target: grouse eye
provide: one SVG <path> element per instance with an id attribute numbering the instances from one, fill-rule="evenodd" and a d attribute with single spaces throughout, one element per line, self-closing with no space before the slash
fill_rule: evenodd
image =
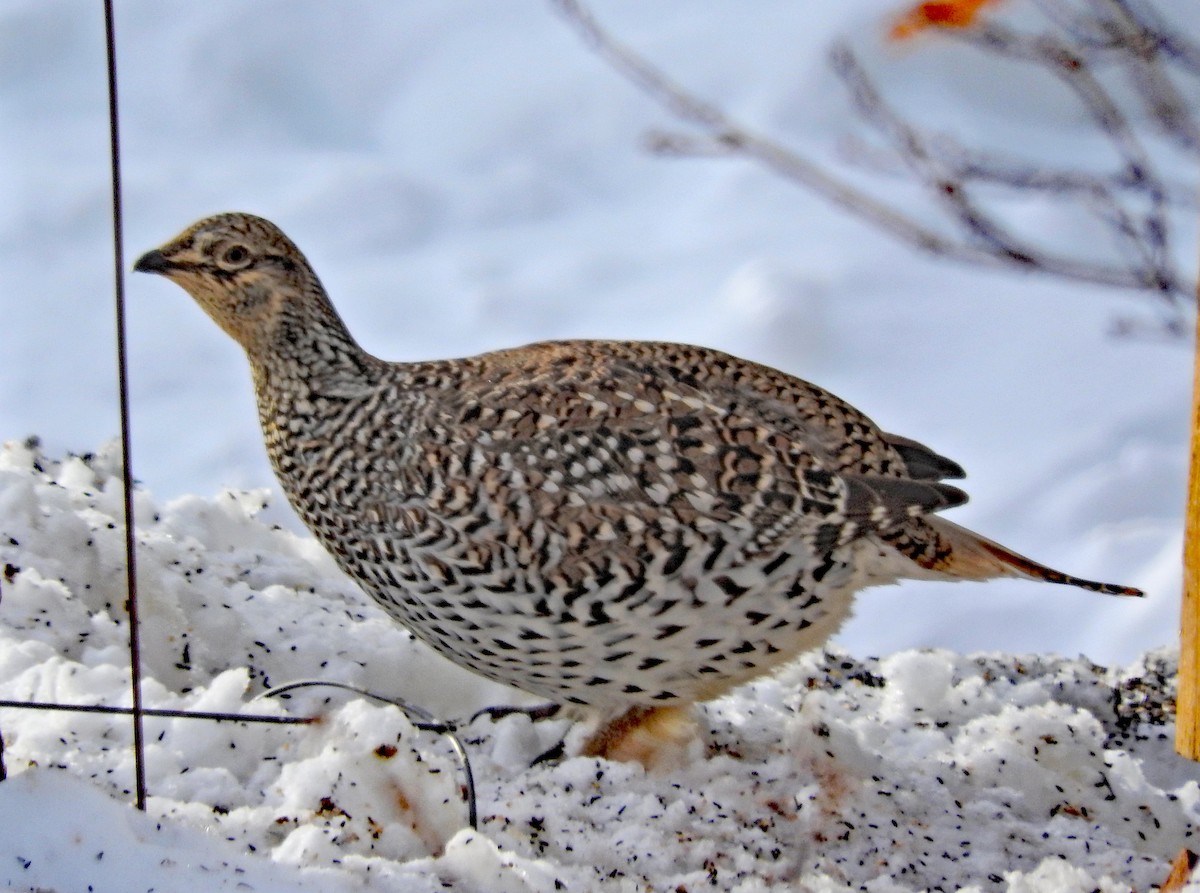
<path id="1" fill-rule="evenodd" d="M 241 245 L 233 245 L 226 249 L 222 256 L 222 261 L 227 264 L 233 266 L 244 264 L 249 259 L 249 252 L 247 248 Z"/>

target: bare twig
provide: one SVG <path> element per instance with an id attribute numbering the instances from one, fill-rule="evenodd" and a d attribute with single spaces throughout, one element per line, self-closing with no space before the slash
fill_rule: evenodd
<path id="1" fill-rule="evenodd" d="M 899 157 L 957 221 L 967 237 L 981 242 L 992 252 L 1015 264 L 1060 277 L 1139 290 L 1150 290 L 1173 299 L 1188 289 L 1174 270 L 1165 243 L 1165 189 L 1148 172 L 1150 164 L 1118 112 L 1096 90 L 1097 117 L 1108 119 L 1119 144 L 1130 157 L 1122 176 L 1127 188 L 1150 196 L 1153 212 L 1144 220 L 1133 220 L 1102 180 L 1080 173 L 1073 178 L 1073 187 L 1087 195 L 1114 225 L 1110 228 L 1138 253 L 1138 262 L 1115 265 L 1054 254 L 1013 236 L 989 213 L 970 198 L 969 182 L 978 177 L 979 170 L 947 163 L 946 154 L 930 151 L 930 138 L 908 122 L 888 105 L 849 49 L 840 45 L 834 49 L 833 66 L 850 89 L 860 114 L 889 140 Z M 1159 239 L 1151 238 L 1151 233 L 1160 233 Z"/>
<path id="2" fill-rule="evenodd" d="M 907 122 L 886 103 L 848 48 L 840 46 L 834 49 L 833 62 L 835 69 L 851 87 L 857 105 L 899 150 L 900 157 L 913 173 L 971 237 L 984 245 L 986 250 L 1019 265 L 1044 267 L 1048 263 L 1033 246 L 1022 244 L 990 215 L 971 199 L 967 188 L 960 178 L 929 150 L 929 138 Z"/>
<path id="3" fill-rule="evenodd" d="M 1116 232 L 1140 257 L 1140 277 L 1146 286 L 1168 295 L 1177 295 L 1186 290 L 1173 268 L 1166 242 L 1168 230 L 1165 217 L 1166 192 L 1150 156 L 1119 104 L 1093 73 L 1085 58 L 1073 48 L 1050 35 L 1032 37 L 1020 35 L 994 24 L 987 24 L 968 32 L 969 38 L 997 54 L 1025 60 L 1041 65 L 1071 89 L 1095 123 L 1097 131 L 1107 138 L 1122 161 L 1124 178 L 1149 201 L 1150 209 L 1136 225 L 1117 227 Z"/>
<path id="4" fill-rule="evenodd" d="M 1066 279 L 1153 294 L 1168 313 L 1165 329 L 1179 331 L 1181 309 L 1192 299 L 1193 283 L 1175 267 L 1170 208 L 1197 204 L 1196 187 L 1168 182 L 1160 173 L 1135 124 L 1097 72 L 1111 66 L 1123 74 L 1153 126 L 1189 152 L 1200 146 L 1200 133 L 1189 106 L 1163 67 L 1169 64 L 1200 75 L 1200 49 L 1150 13 L 1126 0 L 1037 0 L 1051 30 L 1026 34 L 990 21 L 954 30 L 954 36 L 987 52 L 1037 65 L 1067 86 L 1120 161 L 1117 170 L 1097 172 L 1050 167 L 1024 159 L 963 147 L 948 137 L 923 130 L 894 109 L 845 43 L 833 47 L 832 65 L 850 91 L 859 114 L 884 138 L 897 161 L 943 211 L 951 229 L 935 229 L 901 207 L 884 202 L 795 150 L 746 127 L 714 105 L 695 96 L 604 30 L 582 0 L 549 0 L 600 57 L 694 132 L 652 132 L 647 143 L 654 152 L 675 156 L 736 156 L 750 159 L 847 210 L 913 247 L 947 258 L 983 266 L 1019 268 Z M 1116 258 L 1109 260 L 1055 251 L 1030 234 L 1013 232 L 975 192 L 983 185 L 1074 200 L 1112 235 Z"/>
<path id="5" fill-rule="evenodd" d="M 727 116 L 714 106 L 692 95 L 608 34 L 579 0 L 549 0 L 575 26 L 589 46 L 636 86 L 659 102 L 677 118 L 702 130 L 713 145 L 723 147 L 728 154 L 747 157 L 800 184 L 921 250 L 976 263 L 999 265 L 1000 261 L 980 249 L 953 241 L 896 208 L 884 203 L 782 144 L 756 134 Z"/>
<path id="6" fill-rule="evenodd" d="M 1092 0 L 1093 4 L 1102 4 L 1111 10 L 1118 18 L 1143 35 L 1142 45 L 1149 48 L 1163 59 L 1175 66 L 1177 70 L 1200 77 L 1200 45 L 1166 22 L 1149 3 L 1137 3 L 1135 7 L 1126 0 Z M 1189 15 L 1191 11 L 1183 6 L 1181 15 Z"/>
<path id="7" fill-rule="evenodd" d="M 929 135 L 926 149 L 957 178 L 1015 190 L 1030 190 L 1056 196 L 1090 201 L 1100 197 L 1111 201 L 1142 194 L 1143 184 L 1133 180 L 1126 169 L 1110 172 L 1090 172 L 1045 164 L 992 151 L 965 146 L 949 134 Z M 892 175 L 902 175 L 908 165 L 893 152 L 871 144 L 857 135 L 849 135 L 842 140 L 842 155 L 857 166 Z M 728 154 L 719 150 L 704 139 L 652 131 L 648 137 L 649 148 L 659 153 L 698 156 Z M 1194 184 L 1175 179 L 1163 179 L 1163 198 L 1166 207 L 1194 212 L 1200 209 L 1200 192 Z"/>
<path id="8" fill-rule="evenodd" d="M 1126 67 L 1129 79 L 1159 132 L 1186 150 L 1196 152 L 1200 147 L 1200 129 L 1189 105 L 1164 69 L 1166 29 L 1160 23 L 1152 22 L 1148 16 L 1149 10 L 1135 10 L 1124 0 L 1090 0 L 1091 6 L 1104 23 L 1114 50 L 1111 57 Z M 1104 18 L 1105 12 L 1112 18 Z"/>

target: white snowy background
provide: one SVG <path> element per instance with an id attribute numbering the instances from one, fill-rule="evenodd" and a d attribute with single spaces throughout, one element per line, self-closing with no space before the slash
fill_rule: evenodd
<path id="1" fill-rule="evenodd" d="M 77 778 L 113 793 L 129 788 L 126 728 L 107 719 L 0 713 L 11 779 L 0 786 L 0 880 L 15 888 L 124 889 L 195 887 L 200 864 L 215 888 L 356 889 L 382 875 L 400 888 L 587 889 L 612 862 L 611 889 L 796 889 L 840 889 L 1125 890 L 1159 880 L 1196 819 L 1196 774 L 1159 743 L 1139 754 L 1113 750 L 1101 698 L 1061 692 L 1119 681 L 1087 666 L 994 658 L 1013 678 L 959 655 L 975 651 L 1058 654 L 1119 666 L 1176 639 L 1191 372 L 1190 344 L 1111 336 L 1114 319 L 1154 315 L 1144 298 L 920 258 L 811 196 L 739 160 L 661 160 L 638 148 L 643 132 L 672 122 L 586 49 L 545 3 L 212 2 L 192 4 L 121 0 L 117 18 L 128 261 L 210 212 L 244 209 L 276 220 L 306 252 L 364 347 L 394 360 L 455 356 L 552 337 L 656 338 L 707 344 L 813 379 L 860 407 L 887 429 L 922 440 L 965 465 L 972 501 L 953 518 L 1069 573 L 1144 587 L 1143 602 L 1015 581 L 951 586 L 917 583 L 864 594 L 837 642 L 847 664 L 881 654 L 883 686 L 828 687 L 830 662 L 818 656 L 707 711 L 709 758 L 664 781 L 579 759 L 528 772 L 525 767 L 565 726 L 475 726 L 483 833 L 454 837 L 462 822 L 446 751 L 387 709 L 349 701 L 318 730 L 243 730 L 164 723 L 152 727 L 151 821 L 143 822 Z M 47 460 L 13 444 L 0 459 L 0 559 L 10 564 L 0 603 L 0 697 L 120 701 L 124 687 L 113 463 L 52 465 L 69 452 L 97 451 L 117 433 L 103 22 L 98 2 L 6 0 L 0 22 L 0 440 L 40 435 Z M 144 486 L 150 692 L 155 703 L 230 710 L 271 682 L 312 675 L 369 685 L 456 717 L 512 695 L 443 669 L 364 603 L 311 543 L 295 536 L 263 455 L 244 358 L 179 289 L 154 277 L 128 278 L 135 473 Z M 1069 98 L 1022 73 L 930 39 L 897 48 L 882 41 L 893 2 L 644 4 L 625 0 L 597 5 L 603 23 L 686 85 L 747 123 L 836 165 L 845 135 L 862 131 L 824 57 L 831 39 L 849 38 L 897 103 L 972 144 L 1103 165 L 1108 157 Z M 1045 203 L 1013 201 L 1006 210 L 1023 228 L 1068 249 L 1103 250 L 1081 218 Z M 959 823 L 977 835 L 973 853 L 937 858 L 864 826 L 923 827 L 944 849 Z M 1048 795 L 1051 769 L 1029 754 L 1053 737 L 1078 790 Z M 861 780 L 882 774 L 880 752 L 907 794 L 868 797 Z M 900 179 L 859 173 L 872 189 L 896 201 L 917 201 Z M 984 795 L 956 775 L 969 765 L 1010 792 Z M 1197 235 L 1183 214 L 1179 243 L 1188 270 Z M 1117 788 L 1115 803 L 1095 793 L 1096 772 Z M 374 749 L 400 741 L 398 756 L 384 760 Z M 1026 770 L 992 771 L 1020 754 Z M 855 824 L 843 840 L 823 825 Z M 824 679 L 803 702 L 804 680 Z"/>

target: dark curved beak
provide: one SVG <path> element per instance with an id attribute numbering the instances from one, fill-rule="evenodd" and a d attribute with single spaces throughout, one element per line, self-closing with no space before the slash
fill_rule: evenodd
<path id="1" fill-rule="evenodd" d="M 135 262 L 133 269 L 138 272 L 163 274 L 173 269 L 178 265 L 172 263 L 160 250 L 155 249 L 146 253 Z"/>

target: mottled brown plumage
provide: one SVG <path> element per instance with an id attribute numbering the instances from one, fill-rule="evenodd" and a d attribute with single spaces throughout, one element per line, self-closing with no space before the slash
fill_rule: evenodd
<path id="1" fill-rule="evenodd" d="M 1053 571 L 934 515 L 966 500 L 965 493 L 940 481 L 963 476 L 959 466 L 914 441 L 882 432 L 860 412 L 814 384 L 714 350 L 662 342 L 556 341 L 443 362 L 389 363 L 365 353 L 349 335 L 304 256 L 271 222 L 245 214 L 223 214 L 200 221 L 135 266 L 178 282 L 244 348 L 250 360 L 268 453 L 291 505 L 347 573 L 393 616 L 434 648 L 463 667 L 558 702 L 592 708 L 610 722 L 593 741 L 594 752 L 624 753 L 613 741 L 667 709 L 711 698 L 824 642 L 847 617 L 856 590 L 906 577 L 947 580 L 1021 576 L 1123 595 L 1137 590 L 1081 580 Z"/>

